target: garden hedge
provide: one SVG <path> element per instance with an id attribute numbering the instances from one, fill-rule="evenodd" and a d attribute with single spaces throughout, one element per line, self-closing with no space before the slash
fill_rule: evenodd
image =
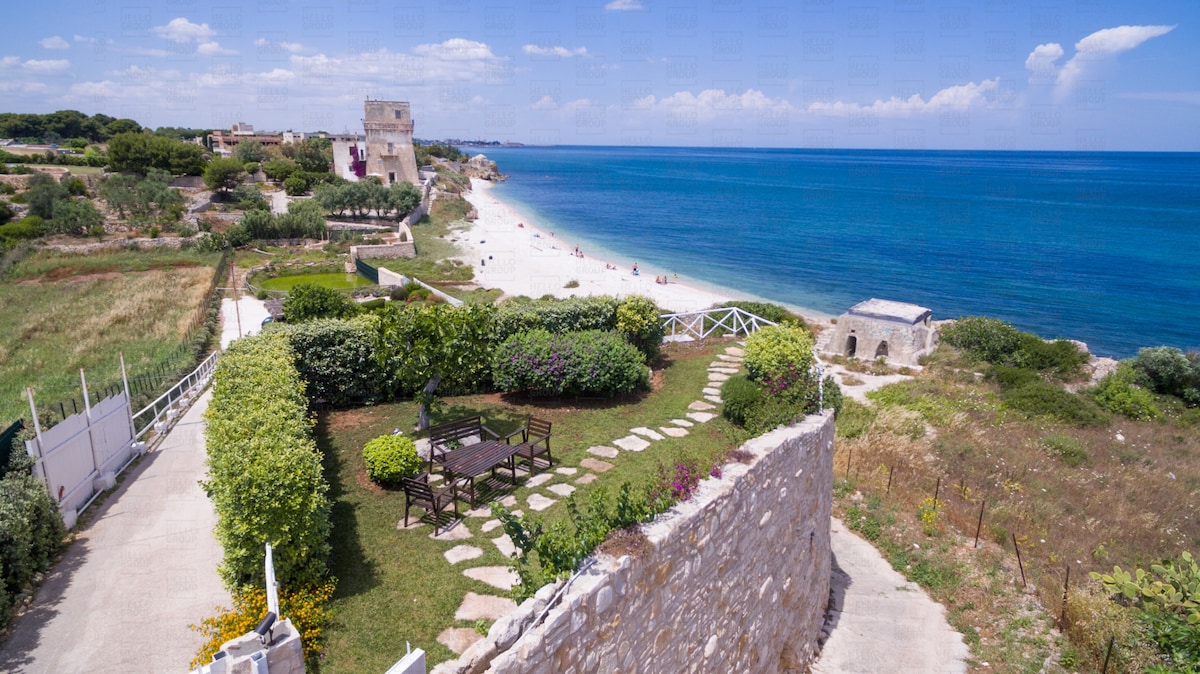
<path id="1" fill-rule="evenodd" d="M 580 298 L 532 300 L 520 298 L 511 299 L 499 305 L 495 320 L 497 342 L 502 342 L 517 333 L 539 329 L 558 334 L 588 330 L 614 330 L 617 326 L 617 309 L 620 302 L 613 297 L 600 296 Z"/>
<path id="2" fill-rule="evenodd" d="M 273 332 L 236 341 L 223 355 L 214 374 L 212 398 L 206 414 L 209 479 L 202 484 L 218 515 L 216 534 L 225 551 L 219 570 L 228 589 L 264 582 L 264 542 L 272 542 L 277 580 L 284 586 L 316 585 L 324 578 L 329 551 L 330 507 L 320 454 L 312 438 L 304 385 L 294 364 L 296 356 L 285 333 Z"/>
<path id="3" fill-rule="evenodd" d="M 387 378 L 376 359 L 374 329 L 369 320 L 362 318 L 348 319 L 319 319 L 298 324 L 277 324 L 287 335 L 295 354 L 295 366 L 306 384 L 308 397 L 336 407 L 344 407 L 379 401 L 385 397 L 384 383 Z"/>
<path id="4" fill-rule="evenodd" d="M 512 336 L 497 349 L 493 364 L 493 380 L 500 390 L 546 396 L 569 395 L 597 395 L 609 397 L 632 392 L 647 387 L 648 373 L 643 361 L 643 355 L 617 332 L 589 331 L 553 335 L 545 330 L 533 330 Z"/>
<path id="5" fill-rule="evenodd" d="M 31 586 L 37 574 L 47 570 L 63 546 L 66 531 L 56 504 L 43 483 L 30 474 L 31 461 L 22 449 L 14 449 L 8 471 L 0 480 L 0 630 L 6 625 L 17 595 Z"/>

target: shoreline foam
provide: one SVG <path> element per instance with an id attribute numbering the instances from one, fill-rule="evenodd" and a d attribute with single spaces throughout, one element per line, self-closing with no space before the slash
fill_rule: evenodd
<path id="1" fill-rule="evenodd" d="M 771 301 L 724 288 L 706 289 L 669 275 L 667 284 L 655 283 L 656 274 L 645 269 L 635 276 L 628 265 L 618 264 L 588 254 L 587 242 L 556 237 L 551 233 L 532 225 L 532 221 L 511 204 L 496 197 L 490 182 L 472 178 L 472 190 L 464 195 L 479 216 L 456 243 L 467 251 L 460 259 L 474 268 L 476 282 L 485 287 L 501 288 L 507 295 L 523 295 L 535 298 L 549 294 L 557 297 L 609 295 L 619 298 L 637 294 L 652 298 L 664 311 L 683 312 L 709 308 L 715 304 L 735 299 Z M 804 308 L 787 306 L 810 322 L 827 322 L 829 316 Z M 578 281 L 578 288 L 563 287 L 571 280 Z M 585 254 L 582 258 L 573 255 L 577 247 Z"/>

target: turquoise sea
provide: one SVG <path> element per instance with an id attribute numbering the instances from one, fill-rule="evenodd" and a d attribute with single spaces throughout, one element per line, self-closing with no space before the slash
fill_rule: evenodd
<path id="1" fill-rule="evenodd" d="M 606 147 L 529 147 L 485 150 L 511 178 L 497 187 L 497 196 L 511 202 L 544 227 L 603 256 L 640 264 L 645 273 L 678 273 L 681 277 L 835 315 L 862 299 L 877 297 L 930 306 L 936 319 L 979 314 L 1002 318 L 1045 337 L 1081 339 L 1097 354 L 1128 358 L 1143 346 L 1200 347 L 1200 154 L 901 151 Z"/>

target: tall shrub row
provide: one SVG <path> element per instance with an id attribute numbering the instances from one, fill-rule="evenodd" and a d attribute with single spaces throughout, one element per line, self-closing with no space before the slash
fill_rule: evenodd
<path id="1" fill-rule="evenodd" d="M 297 324 L 277 324 L 286 334 L 295 353 L 295 366 L 306 385 L 308 397 L 338 407 L 350 406 L 379 401 L 383 396 L 386 377 L 376 360 L 373 328 L 368 319 L 360 317 L 351 320 L 319 319 Z"/>
<path id="2" fill-rule="evenodd" d="M 212 400 L 206 413 L 209 478 L 203 485 L 218 514 L 216 533 L 225 553 L 219 570 L 227 587 L 233 589 L 249 584 L 263 584 L 264 543 L 271 542 L 275 549 L 274 562 L 278 581 L 285 586 L 315 586 L 324 579 L 329 548 L 330 508 L 320 454 L 312 438 L 304 385 L 294 364 L 295 354 L 285 333 L 275 332 L 236 341 L 221 359 L 214 375 Z"/>
<path id="3" fill-rule="evenodd" d="M 513 335 L 498 348 L 493 363 L 493 377 L 497 387 L 503 390 L 546 396 L 569 395 L 589 395 L 612 396 L 633 392 L 648 385 L 648 376 L 641 353 L 616 332 L 590 331 L 556 334 L 539 329 Z"/>
<path id="4" fill-rule="evenodd" d="M 495 319 L 497 341 L 501 342 L 520 332 L 540 329 L 557 334 L 590 330 L 614 330 L 617 326 L 617 308 L 621 302 L 611 296 L 533 300 L 521 298 L 509 300 L 499 306 Z"/>

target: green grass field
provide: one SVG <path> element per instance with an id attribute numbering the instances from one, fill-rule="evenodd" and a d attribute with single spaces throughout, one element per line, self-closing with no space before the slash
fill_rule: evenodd
<path id="1" fill-rule="evenodd" d="M 169 249 L 149 251 L 124 251 L 84 256 L 39 252 L 12 267 L 0 283 L 0 305 L 6 309 L 0 324 L 0 425 L 30 415 L 24 387 L 33 386 L 37 403 L 48 406 L 68 397 L 80 397 L 79 368 L 86 369 L 90 387 L 114 383 L 120 380 L 118 353 L 123 352 L 131 378 L 180 352 L 181 344 L 206 295 L 220 258 L 217 254 L 203 255 Z"/>
<path id="2" fill-rule="evenodd" d="M 316 274 L 281 276 L 263 280 L 259 284 L 263 289 L 275 291 L 289 291 L 297 285 L 307 283 L 338 290 L 370 286 L 374 285 L 370 280 L 357 274 L 337 273 L 326 273 L 322 274 Z"/>
<path id="3" fill-rule="evenodd" d="M 385 670 L 403 655 L 405 641 L 425 650 L 430 665 L 455 656 L 435 639 L 446 627 L 475 627 L 453 617 L 466 592 L 500 595 L 504 592 L 461 575 L 463 566 L 505 565 L 507 561 L 489 540 L 502 535 L 500 529 L 484 533 L 480 527 L 488 518 L 463 518 L 473 538 L 463 541 L 432 541 L 428 524 L 413 530 L 397 530 L 404 518 L 404 492 L 379 489 L 367 480 L 360 449 L 369 440 L 399 427 L 411 435 L 417 407 L 409 402 L 324 414 L 315 431 L 325 457 L 333 504 L 333 551 L 330 567 L 339 584 L 331 605 L 336 618 L 327 629 L 327 652 L 321 664 L 322 674 Z M 671 345 L 652 392 L 614 402 L 564 400 L 542 403 L 494 395 L 468 396 L 448 399 L 434 417 L 434 424 L 480 413 L 489 427 L 502 435 L 516 429 L 529 414 L 553 421 L 552 448 L 556 467 L 578 467 L 591 446 L 611 443 L 637 426 L 658 427 L 683 416 L 707 382 L 707 364 L 726 343 L 717 341 L 705 346 Z M 743 434 L 720 418 L 695 426 L 686 438 L 668 438 L 639 453 L 623 452 L 611 461 L 615 467 L 575 493 L 580 498 L 603 486 L 613 495 L 622 482 L 642 483 L 654 475 L 659 464 L 694 458 L 706 462 L 739 444 Z M 442 553 L 463 542 L 484 549 L 484 556 L 467 564 L 449 565 Z M 541 514 L 548 522 L 566 515 L 563 499 Z M 509 491 L 523 507 L 532 490 L 519 486 Z M 556 476 L 554 482 L 572 482 L 577 476 Z"/>

